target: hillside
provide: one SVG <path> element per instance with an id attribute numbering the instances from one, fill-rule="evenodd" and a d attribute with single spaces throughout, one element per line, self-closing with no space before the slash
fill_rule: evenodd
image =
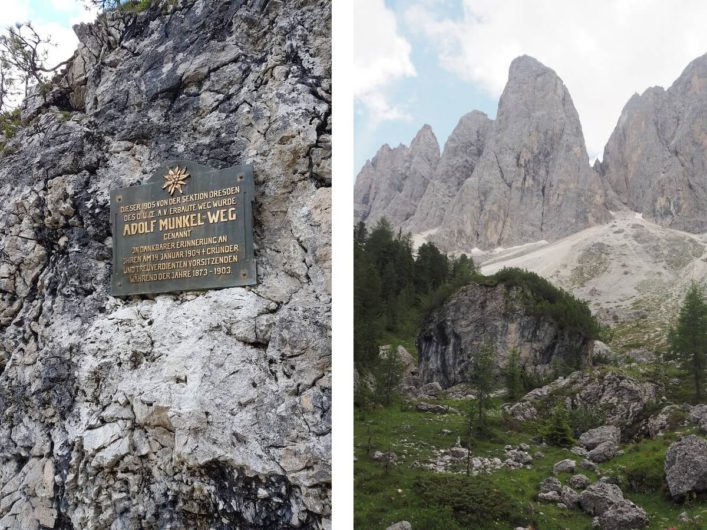
<path id="1" fill-rule="evenodd" d="M 707 237 L 674 230 L 657 225 L 632 212 L 613 213 L 613 221 L 587 229 L 552 243 L 544 242 L 477 255 L 484 274 L 491 274 L 505 267 L 518 267 L 538 273 L 582 299 L 586 300 L 599 319 L 616 329 L 614 344 L 623 349 L 660 347 L 663 343 L 667 327 L 672 324 L 680 300 L 692 280 L 703 282 L 707 275 Z"/>

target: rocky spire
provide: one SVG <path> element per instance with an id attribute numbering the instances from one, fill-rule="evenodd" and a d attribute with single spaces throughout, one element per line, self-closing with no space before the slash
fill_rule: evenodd
<path id="1" fill-rule="evenodd" d="M 354 193 L 355 199 L 355 220 L 365 222 L 370 225 L 377 223 L 384 216 L 394 228 L 399 228 L 402 224 L 413 216 L 439 161 L 440 155 L 439 145 L 430 125 L 424 125 L 412 141 L 409 147 L 401 145 L 393 149 L 385 144 L 372 160 L 367 162 L 357 177 Z"/>
<path id="2" fill-rule="evenodd" d="M 448 208 L 435 241 L 447 249 L 506 246 L 544 239 L 554 240 L 608 219 L 600 177 L 590 168 L 579 118 L 568 91 L 556 73 L 531 57 L 521 56 L 511 63 L 508 82 L 501 97 L 497 116 L 482 154 L 470 178 L 466 180 Z"/>
<path id="3" fill-rule="evenodd" d="M 403 225 L 404 230 L 414 233 L 420 233 L 440 225 L 446 209 L 465 180 L 470 177 L 483 151 L 492 122 L 485 114 L 479 111 L 472 111 L 461 118 L 446 143 L 437 168 L 412 218 Z"/>
<path id="4" fill-rule="evenodd" d="M 707 201 L 707 86 L 707 54 L 692 61 L 668 90 L 658 87 L 649 88 L 641 95 L 636 94 L 627 103 L 605 148 L 601 169 L 605 180 L 624 205 L 643 214 L 647 218 L 664 226 L 696 233 L 707 232 L 707 212 L 704 207 Z"/>

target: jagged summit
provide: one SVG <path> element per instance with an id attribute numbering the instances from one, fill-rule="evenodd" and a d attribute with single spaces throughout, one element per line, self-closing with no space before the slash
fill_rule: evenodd
<path id="1" fill-rule="evenodd" d="M 601 169 L 605 181 L 615 192 L 623 205 L 642 214 L 660 225 L 696 233 L 707 232 L 707 156 L 705 139 L 707 134 L 707 54 L 692 61 L 669 88 L 652 87 L 629 99 L 605 148 Z"/>
<path id="2" fill-rule="evenodd" d="M 466 179 L 450 205 L 437 233 L 432 238 L 443 247 L 449 249 L 478 247 L 489 248 L 519 244 L 542 239 L 553 240 L 607 219 L 608 212 L 603 205 L 603 192 L 600 180 L 590 167 L 579 118 L 568 91 L 556 73 L 531 57 L 526 56 L 513 60 L 509 72 L 509 80 L 500 99 L 497 116 L 482 155 L 472 175 Z"/>

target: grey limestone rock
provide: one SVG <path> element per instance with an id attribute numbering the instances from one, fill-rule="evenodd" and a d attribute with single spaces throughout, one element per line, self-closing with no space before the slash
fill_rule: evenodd
<path id="1" fill-rule="evenodd" d="M 640 95 L 636 94 L 628 101 L 606 146 L 600 169 L 607 184 L 614 192 L 620 204 L 643 214 L 646 218 L 664 226 L 695 233 L 707 232 L 707 218 L 704 207 L 707 196 L 707 158 L 702 140 L 707 131 L 707 124 L 704 118 L 704 109 L 707 104 L 707 55 L 703 55 L 690 63 L 675 82 L 667 90 L 661 87 L 651 87 Z"/>
<path id="2" fill-rule="evenodd" d="M 528 403 L 536 408 L 543 403 L 551 405 L 563 399 L 570 408 L 583 408 L 587 410 L 595 410 L 603 414 L 607 424 L 623 429 L 636 426 L 642 421 L 645 410 L 662 397 L 662 388 L 657 384 L 650 382 L 641 382 L 631 377 L 617 373 L 597 371 L 590 373 L 578 371 L 532 391 L 525 395 L 519 403 Z M 600 432 L 613 432 L 612 437 L 616 434 L 612 429 Z"/>
<path id="3" fill-rule="evenodd" d="M 330 166 L 331 111 L 329 2 L 313 0 L 286 2 L 233 2 L 225 0 L 182 0 L 159 3 L 140 13 L 112 13 L 97 23 L 77 26 L 80 45 L 69 68 L 52 82 L 62 96 L 24 104 L 25 124 L 7 144 L 0 161 L 0 417 L 0 527 L 29 529 L 39 527 L 103 529 L 242 527 L 247 528 L 326 528 L 330 526 L 331 277 Z M 254 238 L 258 263 L 258 286 L 116 299 L 110 295 L 111 249 L 109 190 L 144 182 L 167 159 L 188 158 L 218 168 L 244 163 L 254 165 L 256 185 Z"/>
<path id="4" fill-rule="evenodd" d="M 439 231 L 431 238 L 445 249 L 470 249 L 475 246 L 484 249 L 543 240 L 554 240 L 608 220 L 609 213 L 605 206 L 605 195 L 600 177 L 590 167 L 578 115 L 568 91 L 556 73 L 531 57 L 521 56 L 511 63 L 508 82 L 500 99 L 497 115 L 481 156 L 470 178 L 466 180 L 449 206 Z"/>
<path id="5" fill-rule="evenodd" d="M 613 425 L 605 425 L 590 430 L 579 436 L 578 443 L 588 450 L 592 450 L 604 442 L 613 442 L 618 445 L 620 438 L 620 429 Z"/>
<path id="6" fill-rule="evenodd" d="M 356 222 L 362 221 L 371 226 L 375 225 L 384 216 L 395 230 L 415 214 L 419 202 L 426 190 L 439 161 L 440 154 L 437 140 L 429 125 L 425 125 L 416 135 L 409 147 L 401 145 L 393 149 L 384 144 L 372 160 L 367 162 L 357 177 L 354 191 L 355 201 L 354 209 Z"/>
<path id="7" fill-rule="evenodd" d="M 488 340 L 498 354 L 494 361 L 499 372 L 506 364 L 509 352 L 514 346 L 519 349 L 521 362 L 529 371 L 547 372 L 555 359 L 579 365 L 586 364 L 591 341 L 579 332 L 560 328 L 552 318 L 534 315 L 524 306 L 524 292 L 522 287 L 507 287 L 503 284 L 492 286 L 474 283 L 460 289 L 426 319 L 417 340 L 419 356 L 419 374 L 421 381 L 437 381 L 445 388 L 467 381 L 470 358 L 469 352 L 477 351 Z M 532 415 L 530 410 L 516 410 L 524 416 Z"/>
<path id="8" fill-rule="evenodd" d="M 664 465 L 665 476 L 671 496 L 678 498 L 683 497 L 686 493 L 707 491 L 707 440 L 695 435 L 688 435 L 670 445 L 666 453 Z"/>
<path id="9" fill-rule="evenodd" d="M 554 464 L 553 469 L 553 474 L 568 473 L 574 473 L 576 466 L 576 461 L 571 459 L 564 459 Z"/>

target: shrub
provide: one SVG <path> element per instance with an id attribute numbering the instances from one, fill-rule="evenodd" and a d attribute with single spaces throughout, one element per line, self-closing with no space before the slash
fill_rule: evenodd
<path id="1" fill-rule="evenodd" d="M 555 408 L 546 430 L 545 439 L 549 444 L 562 447 L 570 447 L 575 443 L 569 421 L 569 417 L 567 409 L 563 403 L 559 403 Z"/>
<path id="2" fill-rule="evenodd" d="M 588 407 L 581 406 L 570 410 L 568 414 L 569 418 L 569 423 L 575 436 L 578 436 L 587 431 L 605 424 L 606 418 L 605 414 L 600 409 L 593 407 Z"/>
<path id="3" fill-rule="evenodd" d="M 487 478 L 482 478 L 445 475 L 447 476 L 425 476 L 415 480 L 414 487 L 417 493 L 431 505 L 436 505 L 451 510 L 454 520 L 463 528 L 489 528 L 498 527 L 507 528 L 509 524 L 522 525 L 527 524 L 529 515 L 525 510 L 523 506 L 505 492 L 494 487 Z M 500 522 L 504 526 L 498 526 Z"/>

